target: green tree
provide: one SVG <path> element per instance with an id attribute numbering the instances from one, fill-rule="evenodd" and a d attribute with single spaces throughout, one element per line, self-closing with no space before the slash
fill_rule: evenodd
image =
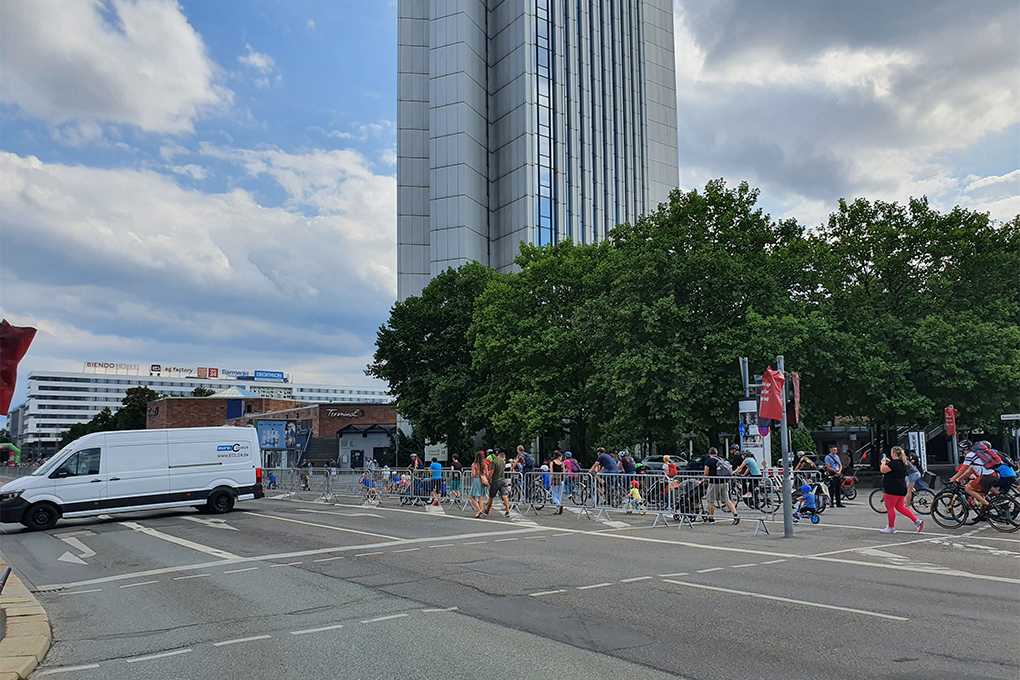
<path id="1" fill-rule="evenodd" d="M 199 386 L 192 391 L 192 397 L 206 397 L 214 395 L 215 391 L 211 389 Z"/>
<path id="2" fill-rule="evenodd" d="M 85 423 L 75 423 L 66 431 L 61 435 L 60 448 L 61 448 L 85 435 L 97 432 L 110 431 L 118 429 L 115 415 L 111 411 L 108 406 L 99 412 L 89 421 Z"/>
<path id="3" fill-rule="evenodd" d="M 122 401 L 123 406 L 115 415 L 116 428 L 121 430 L 146 429 L 148 403 L 160 398 L 160 394 L 144 386 L 128 388 Z"/>
<path id="4" fill-rule="evenodd" d="M 388 382 L 396 410 L 412 424 L 416 439 L 447 443 L 451 452 L 468 452 L 472 434 L 485 425 L 471 418 L 466 406 L 483 380 L 473 368 L 466 334 L 472 320 L 475 301 L 488 284 L 499 277 L 495 271 L 474 261 L 455 270 L 449 269 L 433 279 L 419 296 L 412 296 L 393 306 L 388 322 L 379 329 L 374 360 L 365 373 Z"/>

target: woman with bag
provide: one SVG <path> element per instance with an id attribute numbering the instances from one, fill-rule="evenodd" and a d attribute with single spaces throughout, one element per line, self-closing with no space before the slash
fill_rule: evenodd
<path id="1" fill-rule="evenodd" d="M 889 534 L 896 533 L 895 526 L 896 513 L 899 512 L 913 521 L 917 533 L 922 530 L 923 524 L 904 503 L 907 495 L 907 467 L 909 463 L 903 449 L 895 445 L 891 450 L 889 458 L 883 458 L 880 469 L 884 475 L 883 480 L 884 499 L 888 516 L 888 527 L 881 529 L 881 533 Z"/>
<path id="2" fill-rule="evenodd" d="M 562 454 L 557 450 L 550 465 L 551 473 L 551 492 L 553 503 L 558 507 L 554 514 L 562 514 L 563 510 L 562 503 L 562 499 L 564 475 L 564 467 Z"/>
<path id="3" fill-rule="evenodd" d="M 487 494 L 487 488 L 489 483 L 488 464 L 483 451 L 479 450 L 475 455 L 475 459 L 471 466 L 472 482 L 470 493 L 470 499 L 473 506 L 476 510 L 476 518 L 481 518 L 483 511 L 483 499 Z"/>

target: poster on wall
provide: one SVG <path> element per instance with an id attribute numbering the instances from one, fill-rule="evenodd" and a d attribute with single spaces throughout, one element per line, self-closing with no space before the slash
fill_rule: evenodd
<path id="1" fill-rule="evenodd" d="M 312 430 L 312 419 L 306 420 L 268 420 L 258 421 L 257 425 L 260 447 L 264 450 L 291 450 L 306 451 Z"/>
<path id="2" fill-rule="evenodd" d="M 757 461 L 766 467 L 771 465 L 770 435 L 768 426 L 769 420 L 765 419 L 759 422 L 758 409 L 758 403 L 754 398 L 743 399 L 738 402 L 738 428 L 741 450 L 749 450 Z"/>

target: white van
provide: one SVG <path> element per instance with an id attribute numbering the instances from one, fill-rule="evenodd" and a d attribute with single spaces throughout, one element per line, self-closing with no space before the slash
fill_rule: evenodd
<path id="1" fill-rule="evenodd" d="M 163 508 L 193 506 L 203 512 L 224 513 L 232 509 L 236 501 L 263 497 L 258 441 L 255 427 L 214 427 L 100 432 L 83 436 L 65 447 L 31 475 L 7 483 L 0 490 L 0 523 L 21 523 L 32 530 L 51 529 L 60 517 L 76 517 Z"/>

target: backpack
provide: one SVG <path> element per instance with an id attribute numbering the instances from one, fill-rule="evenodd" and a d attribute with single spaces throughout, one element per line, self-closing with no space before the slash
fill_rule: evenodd
<path id="1" fill-rule="evenodd" d="M 983 467 L 989 470 L 993 470 L 1003 464 L 1004 462 L 999 453 L 993 449 L 985 447 L 972 449 L 972 451 L 982 464 Z"/>
<path id="2" fill-rule="evenodd" d="M 521 455 L 522 462 L 524 467 L 534 468 L 534 461 L 532 456 L 527 452 L 523 452 Z"/>
<path id="3" fill-rule="evenodd" d="M 1016 471 L 1018 467 L 1016 460 L 1012 459 L 1010 456 L 1003 452 L 995 450 L 995 452 L 1001 460 L 1001 464 L 1005 465 Z"/>
<path id="4" fill-rule="evenodd" d="M 724 458 L 720 457 L 717 459 L 716 472 L 716 476 L 723 477 L 732 476 L 733 469 L 729 461 Z"/>
<path id="5" fill-rule="evenodd" d="M 678 471 L 675 463 L 669 462 L 666 467 L 667 467 L 666 473 L 668 477 L 672 477 L 676 476 Z"/>
<path id="6" fill-rule="evenodd" d="M 567 470 L 572 473 L 579 473 L 581 470 L 579 462 L 575 458 L 571 458 L 566 461 L 567 465 Z"/>

